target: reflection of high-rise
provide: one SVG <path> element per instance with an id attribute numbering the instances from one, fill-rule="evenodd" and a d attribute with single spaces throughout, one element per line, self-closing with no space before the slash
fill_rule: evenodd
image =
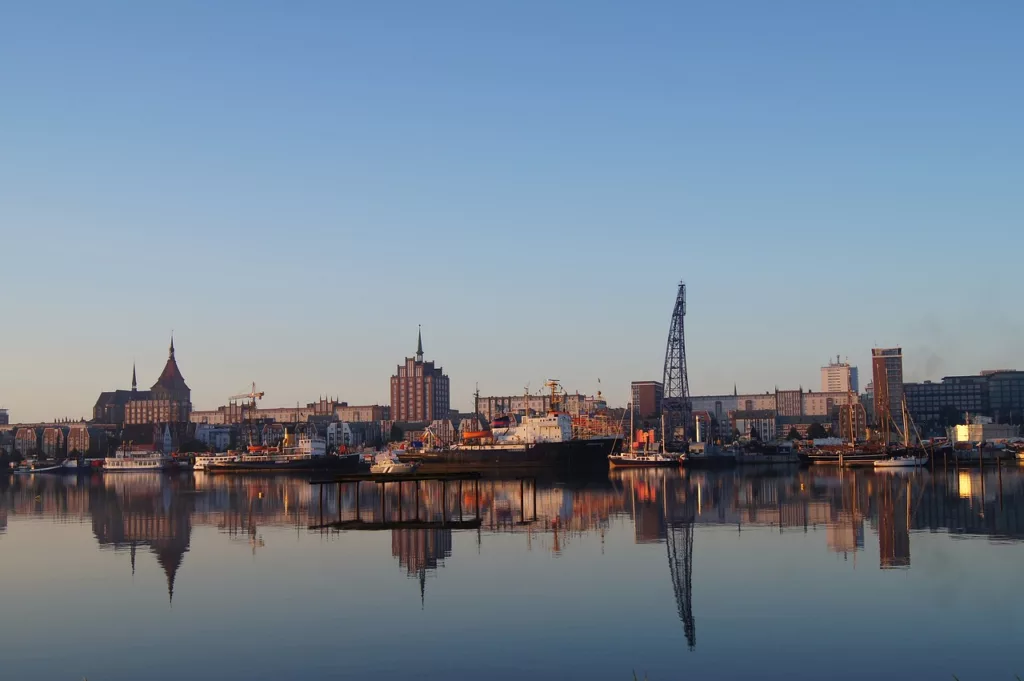
<path id="1" fill-rule="evenodd" d="M 132 568 L 134 572 L 136 551 L 139 546 L 148 546 L 166 575 L 169 600 L 173 600 L 174 584 L 177 572 L 189 547 L 191 532 L 191 510 L 187 501 L 190 497 L 181 495 L 179 490 L 168 487 L 179 482 L 166 480 L 155 474 L 152 479 L 145 473 L 129 473 L 123 478 L 111 479 L 107 485 L 94 491 L 95 496 L 90 506 L 94 534 L 101 546 L 112 546 L 115 550 L 127 548 L 131 550 Z"/>
<path id="2" fill-rule="evenodd" d="M 392 555 L 398 559 L 400 565 L 406 569 L 409 575 L 419 578 L 422 601 L 424 595 L 426 575 L 428 571 L 434 571 L 441 565 L 443 560 L 451 556 L 452 548 L 452 531 L 448 529 L 401 529 L 392 531 Z"/>
<path id="3" fill-rule="evenodd" d="M 910 545 L 909 532 L 910 508 L 910 492 L 909 481 L 905 483 L 898 477 L 883 477 L 878 480 L 878 524 L 880 567 L 884 569 L 889 568 L 910 567 Z"/>
<path id="4" fill-rule="evenodd" d="M 827 543 L 830 550 L 837 553 L 848 554 L 863 550 L 864 546 L 864 535 L 863 520 L 857 517 L 854 513 L 847 511 L 840 511 L 837 515 L 835 521 L 827 524 L 826 529 Z"/>

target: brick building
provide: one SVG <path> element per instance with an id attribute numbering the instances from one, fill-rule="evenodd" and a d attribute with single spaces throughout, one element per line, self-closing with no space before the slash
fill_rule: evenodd
<path id="1" fill-rule="evenodd" d="M 448 417 L 450 412 L 449 379 L 440 367 L 435 367 L 434 362 L 425 362 L 422 343 L 422 333 L 419 333 L 416 357 L 406 358 L 404 364 L 398 365 L 396 374 L 390 378 L 391 400 L 391 418 L 397 422 L 420 421 L 431 421 Z"/>

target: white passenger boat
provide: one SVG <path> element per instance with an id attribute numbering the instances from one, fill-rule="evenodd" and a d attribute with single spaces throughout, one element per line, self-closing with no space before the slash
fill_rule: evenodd
<path id="1" fill-rule="evenodd" d="M 219 453 L 197 454 L 193 466 L 193 471 L 206 471 L 212 465 L 237 461 L 238 457 L 236 454 L 228 452 Z"/>
<path id="2" fill-rule="evenodd" d="M 123 472 L 156 471 L 168 469 L 174 465 L 171 457 L 160 452 L 150 451 L 144 452 L 118 451 L 115 456 L 104 458 L 103 472 Z"/>
<path id="3" fill-rule="evenodd" d="M 375 457 L 374 462 L 369 469 L 372 474 L 409 474 L 414 472 L 419 466 L 419 462 L 403 462 L 399 460 L 397 455 L 392 451 L 378 453 Z"/>

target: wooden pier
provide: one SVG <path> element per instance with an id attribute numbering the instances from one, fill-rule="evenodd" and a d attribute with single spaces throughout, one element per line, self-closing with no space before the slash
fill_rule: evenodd
<path id="1" fill-rule="evenodd" d="M 479 529 L 482 525 L 480 510 L 479 472 L 458 473 L 366 474 L 345 474 L 322 480 L 311 480 L 309 484 L 319 486 L 319 523 L 309 526 L 309 530 L 360 530 L 364 531 L 406 529 L 420 530 L 431 529 Z M 441 520 L 425 520 L 420 518 L 420 486 L 425 483 L 441 483 Z M 531 476 L 518 478 L 520 485 L 520 526 L 536 522 L 536 480 Z M 360 498 L 361 483 L 373 483 L 378 486 L 379 506 L 379 519 L 367 520 L 362 517 L 363 507 Z M 343 485 L 355 484 L 355 519 L 343 520 L 341 504 Z M 337 519 L 327 520 L 324 515 L 324 488 L 329 485 L 337 485 Z M 414 512 L 411 518 L 404 517 L 403 500 L 405 483 L 413 483 Z M 397 483 L 397 507 L 392 508 L 394 518 L 389 518 L 385 492 L 387 484 Z M 463 509 L 463 487 L 466 482 L 473 484 L 473 509 Z M 447 504 L 449 483 L 456 489 L 456 505 L 449 520 Z M 525 500 L 527 493 L 527 480 L 532 494 L 533 519 L 525 518 Z M 466 519 L 467 511 L 472 511 L 471 519 Z"/>

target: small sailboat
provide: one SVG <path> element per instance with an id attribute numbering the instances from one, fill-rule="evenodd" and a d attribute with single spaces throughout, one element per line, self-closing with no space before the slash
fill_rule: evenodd
<path id="1" fill-rule="evenodd" d="M 664 440 L 664 418 L 662 418 L 662 439 L 659 449 L 648 450 L 646 438 L 643 450 L 637 450 L 635 446 L 635 432 L 633 426 L 633 408 L 630 404 L 631 421 L 630 426 L 630 443 L 628 451 L 615 454 L 608 454 L 609 464 L 612 467 L 659 467 L 679 465 L 680 461 L 679 457 L 665 453 Z"/>
<path id="2" fill-rule="evenodd" d="M 916 467 L 925 465 L 929 459 L 925 450 L 919 447 L 914 448 L 911 441 L 915 438 L 919 444 L 921 440 L 920 435 L 910 416 L 904 395 L 902 406 L 903 414 L 903 448 L 904 454 L 879 459 L 874 461 L 873 466 L 877 468 L 895 468 Z"/>

